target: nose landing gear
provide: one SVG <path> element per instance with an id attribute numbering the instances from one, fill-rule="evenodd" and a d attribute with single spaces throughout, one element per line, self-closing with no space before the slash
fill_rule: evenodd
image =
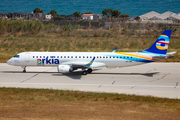
<path id="1" fill-rule="evenodd" d="M 22 66 L 23 70 L 23 73 L 27 72 L 26 71 L 26 66 Z"/>

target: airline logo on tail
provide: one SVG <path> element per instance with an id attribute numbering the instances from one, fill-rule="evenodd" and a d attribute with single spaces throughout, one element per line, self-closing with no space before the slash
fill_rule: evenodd
<path id="1" fill-rule="evenodd" d="M 169 37 L 165 35 L 161 35 L 158 39 L 159 41 L 156 42 L 156 48 L 160 50 L 166 50 L 168 48 L 169 42 Z"/>
<path id="2" fill-rule="evenodd" d="M 157 54 L 166 55 L 166 54 L 168 47 L 171 35 L 172 30 L 165 30 L 162 34 L 150 48 L 140 52 L 142 53 Z"/>

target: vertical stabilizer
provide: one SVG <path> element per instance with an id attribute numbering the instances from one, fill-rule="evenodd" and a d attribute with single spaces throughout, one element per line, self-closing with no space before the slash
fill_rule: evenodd
<path id="1" fill-rule="evenodd" d="M 143 51 L 141 52 L 146 53 L 150 53 L 159 54 L 166 55 L 166 54 L 168 47 L 171 35 L 172 30 L 165 30 L 162 34 L 150 48 Z"/>

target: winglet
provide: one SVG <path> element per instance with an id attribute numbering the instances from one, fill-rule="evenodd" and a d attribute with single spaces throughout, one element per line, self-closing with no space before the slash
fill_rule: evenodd
<path id="1" fill-rule="evenodd" d="M 92 65 L 93 61 L 94 63 L 95 57 L 87 64 L 85 65 L 88 66 Z"/>
<path id="2" fill-rule="evenodd" d="M 117 48 L 116 46 L 116 48 L 111 52 L 116 52 Z"/>

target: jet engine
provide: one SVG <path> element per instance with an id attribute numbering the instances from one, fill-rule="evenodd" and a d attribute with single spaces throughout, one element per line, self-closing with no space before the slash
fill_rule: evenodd
<path id="1" fill-rule="evenodd" d="M 66 73 L 74 71 L 73 70 L 73 68 L 71 66 L 67 65 L 58 65 L 57 70 L 59 71 L 57 72 Z"/>

